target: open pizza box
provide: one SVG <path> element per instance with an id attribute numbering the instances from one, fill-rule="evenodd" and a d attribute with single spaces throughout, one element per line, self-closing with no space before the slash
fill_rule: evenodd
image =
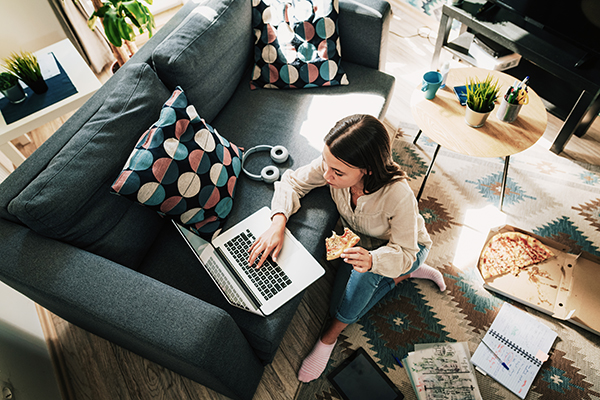
<path id="1" fill-rule="evenodd" d="M 551 249 L 555 256 L 535 265 L 526 267 L 516 276 L 510 273 L 493 278 L 484 279 L 484 288 L 496 292 L 559 319 L 571 322 L 600 336 L 600 293 L 596 279 L 600 274 L 600 258 L 584 251 L 577 255 L 568 253 L 570 249 L 566 246 L 550 239 L 542 237 L 509 225 L 505 225 L 491 229 L 485 241 L 486 244 L 495 234 L 507 232 L 519 232 L 534 237 Z"/>

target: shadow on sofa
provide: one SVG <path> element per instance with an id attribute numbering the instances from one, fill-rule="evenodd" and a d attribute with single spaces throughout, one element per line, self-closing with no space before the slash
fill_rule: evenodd
<path id="1" fill-rule="evenodd" d="M 350 84 L 346 86 L 292 90 L 249 89 L 253 52 L 252 12 L 250 0 L 208 0 L 200 4 L 190 0 L 158 33 L 45 143 L 0 185 L 0 279 L 47 309 L 74 324 L 234 399 L 252 399 L 266 364 L 271 362 L 303 295 L 299 295 L 265 319 L 232 307 L 227 303 L 172 225 L 152 210 L 111 193 L 109 189 L 142 133 L 158 119 L 161 107 L 176 86 L 181 86 L 199 114 L 229 140 L 246 149 L 258 144 L 283 145 L 290 150 L 290 159 L 281 168 L 296 168 L 319 156 L 323 137 L 336 121 L 354 112 L 384 116 L 395 79 L 381 71 L 391 11 L 388 2 L 377 0 L 340 0 L 339 25 L 343 62 Z M 287 226 L 315 258 L 320 259 L 324 251 L 324 241 L 339 218 L 327 188 L 316 189 L 304 197 L 301 210 L 291 218 Z M 239 178 L 233 208 L 224 228 L 229 227 L 265 205 L 269 207 L 273 185 Z M 269 160 L 257 155 L 247 167 L 257 172 Z"/>

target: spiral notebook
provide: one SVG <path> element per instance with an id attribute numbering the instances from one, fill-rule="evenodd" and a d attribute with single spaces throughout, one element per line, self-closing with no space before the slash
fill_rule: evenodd
<path id="1" fill-rule="evenodd" d="M 489 375 L 522 399 L 526 396 L 532 384 L 544 361 L 548 360 L 548 354 L 557 336 L 554 331 L 530 315 L 505 302 L 473 355 L 470 361 L 482 372 Z"/>

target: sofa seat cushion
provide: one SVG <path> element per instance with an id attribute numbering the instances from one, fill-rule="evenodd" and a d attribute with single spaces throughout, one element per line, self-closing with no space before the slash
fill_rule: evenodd
<path id="1" fill-rule="evenodd" d="M 181 24 L 153 51 L 152 60 L 158 75 L 169 89 L 174 90 L 176 86 L 180 86 L 185 90 L 190 103 L 194 105 L 200 115 L 210 123 L 230 97 L 244 72 L 250 66 L 253 37 L 251 19 L 252 9 L 250 1 L 228 0 L 207 0 L 199 4 Z"/>
<path id="2" fill-rule="evenodd" d="M 230 305 L 200 263 L 195 254 L 172 224 L 168 224 L 164 228 L 149 251 L 138 272 L 140 272 L 202 300 L 223 310 L 230 314 L 246 338 L 260 360 L 265 364 L 271 362 L 288 327 L 301 299 L 300 294 L 272 314 L 267 317 L 262 317 L 240 309 Z"/>
<path id="3" fill-rule="evenodd" d="M 121 82 L 98 110 L 54 157 L 43 171 L 17 196 L 8 204 L 8 211 L 31 229 L 43 235 L 69 243 L 133 268 L 138 264 L 162 225 L 162 218 L 152 211 L 121 197 L 110 193 L 110 187 L 140 136 L 158 117 L 163 104 L 170 94 L 148 64 L 127 64 L 121 74 Z"/>
<path id="4" fill-rule="evenodd" d="M 380 71 L 351 63 L 342 62 L 351 84 L 343 86 L 297 90 L 251 90 L 245 79 L 241 81 L 232 98 L 213 122 L 221 134 L 243 148 L 250 148 L 256 145 L 283 145 L 290 151 L 289 160 L 282 164 L 277 164 L 282 173 L 287 168 L 295 169 L 307 164 L 320 155 L 324 144 L 323 139 L 336 122 L 350 114 L 363 113 L 380 117 L 384 115 L 394 84 L 394 78 Z M 292 216 L 288 227 L 310 252 L 325 248 L 321 240 L 322 227 L 328 225 L 331 218 L 336 219 L 337 213 L 320 221 L 322 210 L 313 214 L 306 212 L 321 201 L 330 201 L 329 189 L 323 188 L 323 192 L 311 193 L 303 201 L 299 217 Z M 263 206 L 270 206 L 274 186 L 261 182 L 256 182 L 242 175 L 236 190 L 236 199 L 244 199 L 245 208 L 234 206 L 224 229 L 240 221 Z M 258 173 L 264 165 L 273 164 L 267 151 L 255 155 L 246 162 L 245 168 L 254 173 Z M 322 198 L 316 193 L 325 193 Z"/>

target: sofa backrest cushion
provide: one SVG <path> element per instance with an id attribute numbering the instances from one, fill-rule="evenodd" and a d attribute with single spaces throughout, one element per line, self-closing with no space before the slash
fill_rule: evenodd
<path id="1" fill-rule="evenodd" d="M 171 91 L 180 86 L 186 92 L 189 102 L 195 106 L 199 114 L 210 123 L 229 99 L 252 60 L 251 54 L 253 43 L 253 36 L 251 24 L 252 16 L 251 0 L 208 0 L 196 7 L 184 21 L 154 50 L 152 58 L 156 72 L 160 78 Z"/>
<path id="2" fill-rule="evenodd" d="M 140 136 L 159 116 L 162 104 L 168 99 L 170 94 L 148 64 L 125 64 L 120 75 L 120 83 L 106 101 L 58 153 L 41 173 L 17 196 L 8 204 L 8 211 L 37 233 L 72 244 L 133 268 L 139 263 L 163 224 L 161 217 L 154 212 L 119 196 L 110 193 L 110 186 L 118 174 Z"/>

